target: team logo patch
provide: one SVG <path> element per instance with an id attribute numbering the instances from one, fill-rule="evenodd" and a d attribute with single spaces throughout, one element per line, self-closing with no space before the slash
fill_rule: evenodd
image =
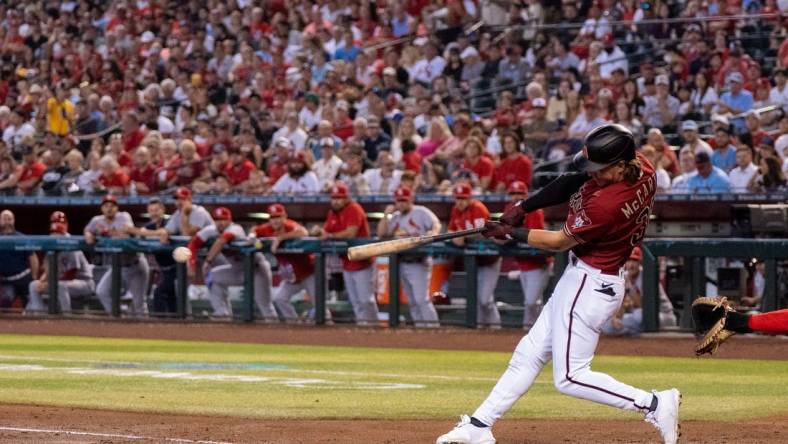
<path id="1" fill-rule="evenodd" d="M 582 210 L 576 213 L 572 228 L 575 229 L 592 224 L 590 220 L 587 216 L 584 210 Z"/>

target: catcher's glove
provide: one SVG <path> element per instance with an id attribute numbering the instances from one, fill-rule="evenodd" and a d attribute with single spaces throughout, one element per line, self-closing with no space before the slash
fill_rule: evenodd
<path id="1" fill-rule="evenodd" d="M 695 353 L 699 356 L 706 353 L 713 354 L 723 342 L 736 333 L 746 333 L 751 331 L 747 326 L 749 316 L 735 311 L 725 297 L 700 297 L 692 303 L 692 315 L 697 332 L 705 335 L 695 348 Z"/>

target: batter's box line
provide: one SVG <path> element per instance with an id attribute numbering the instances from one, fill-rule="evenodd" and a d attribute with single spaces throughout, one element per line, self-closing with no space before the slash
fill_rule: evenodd
<path id="1" fill-rule="evenodd" d="M 63 435 L 86 436 L 104 438 L 115 438 L 131 440 L 154 441 L 160 441 L 177 443 L 200 444 L 234 444 L 230 442 L 203 440 L 193 440 L 180 438 L 154 437 L 135 435 L 118 434 L 80 431 L 70 430 L 50 429 L 28 428 L 18 427 L 0 426 L 0 430 L 4 431 L 25 433 L 48 434 Z"/>

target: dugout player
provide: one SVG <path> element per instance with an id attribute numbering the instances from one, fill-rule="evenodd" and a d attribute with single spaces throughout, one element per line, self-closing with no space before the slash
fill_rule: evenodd
<path id="1" fill-rule="evenodd" d="M 178 187 L 174 193 L 176 209 L 175 213 L 169 218 L 165 226 L 152 232 L 160 236 L 161 243 L 168 243 L 171 235 L 193 236 L 202 229 L 213 224 L 214 222 L 209 212 L 203 206 L 192 204 L 192 194 L 190 189 L 185 187 Z"/>
<path id="2" fill-rule="evenodd" d="M 86 296 L 92 294 L 95 290 L 95 284 L 92 273 L 93 267 L 81 251 L 63 251 L 58 254 L 58 270 L 59 274 L 58 293 L 58 299 L 61 312 L 66 314 L 71 312 L 71 296 Z M 29 312 L 39 312 L 46 311 L 43 301 L 42 295 L 49 293 L 47 263 L 44 262 L 44 271 L 39 279 L 31 282 L 29 288 L 29 301 L 25 309 Z M 54 211 L 50 217 L 50 236 L 68 236 L 68 228 L 67 219 L 64 213 L 60 211 Z"/>
<path id="3" fill-rule="evenodd" d="M 435 235 L 440 233 L 441 224 L 436 215 L 426 207 L 413 204 L 413 193 L 411 189 L 401 186 L 394 192 L 395 204 L 386 206 L 384 217 L 377 226 L 377 234 L 379 238 L 406 237 L 424 235 Z M 439 320 L 435 309 L 429 297 L 429 287 L 432 263 L 431 257 L 416 253 L 406 253 L 400 255 L 399 277 L 404 291 L 408 299 L 410 313 L 415 326 L 420 327 L 439 327 Z M 398 297 L 397 294 L 389 297 Z"/>
<path id="4" fill-rule="evenodd" d="M 553 262 L 553 257 L 539 256 L 518 256 L 516 260 L 520 273 L 519 277 L 524 297 L 524 304 L 523 327 L 531 328 L 539 315 L 541 298 L 549 276 L 549 265 Z M 505 210 L 508 210 L 511 206 L 528 197 L 528 189 L 525 183 L 521 181 L 514 181 L 509 186 L 507 191 L 512 200 L 506 205 Z M 544 211 L 539 209 L 528 213 L 524 219 L 523 227 L 527 229 L 545 229 Z"/>
<path id="5" fill-rule="evenodd" d="M 127 212 L 119 212 L 117 200 L 114 195 L 105 195 L 101 204 L 101 214 L 92 218 L 84 229 L 84 240 L 89 245 L 94 244 L 97 237 L 126 238 L 134 228 L 131 215 Z M 147 315 L 146 291 L 148 287 L 149 269 L 147 260 L 143 253 L 120 253 L 121 273 L 121 284 L 132 296 L 132 315 L 141 316 Z M 110 267 L 100 279 L 96 289 L 96 295 L 107 313 L 111 313 L 112 308 L 111 293 L 112 270 Z"/>
<path id="6" fill-rule="evenodd" d="M 12 305 L 16 296 L 22 296 L 23 302 L 27 303 L 30 282 L 39 274 L 39 260 L 35 252 L 15 251 L 8 251 L 0 251 L 0 307 L 7 308 Z M 3 210 L 0 214 L 0 235 L 9 236 L 19 236 L 24 234 L 15 229 L 15 214 L 9 210 Z"/>
<path id="7" fill-rule="evenodd" d="M 321 240 L 363 238 L 370 237 L 370 231 L 365 211 L 358 203 L 350 199 L 348 186 L 338 180 L 330 190 L 331 206 L 324 226 L 315 233 Z M 374 269 L 372 260 L 350 261 L 345 254 L 340 255 L 342 262 L 344 284 L 354 311 L 356 322 L 361 325 L 375 325 L 378 320 L 378 308 L 374 292 Z"/>
<path id="8" fill-rule="evenodd" d="M 304 290 L 311 296 L 315 296 L 315 278 L 314 274 L 315 258 L 314 254 L 282 254 L 278 253 L 279 244 L 284 240 L 300 238 L 308 235 L 306 228 L 288 217 L 284 206 L 280 204 L 273 204 L 268 207 L 269 222 L 255 226 L 250 236 L 261 238 L 272 238 L 271 252 L 277 259 L 281 282 L 274 292 L 273 302 L 279 312 L 286 321 L 292 321 L 299 318 L 291 302 L 292 297 Z"/>
<path id="9" fill-rule="evenodd" d="M 500 273 L 501 263 L 501 256 L 477 256 L 477 321 L 482 326 L 500 327 L 500 315 L 495 302 L 494 293 Z M 489 211 L 483 203 L 478 200 L 472 198 L 472 190 L 470 185 L 464 181 L 454 185 L 453 192 L 455 204 L 451 212 L 447 232 L 458 231 L 482 227 L 490 217 Z M 465 237 L 451 239 L 456 246 L 465 246 Z"/>
<path id="10" fill-rule="evenodd" d="M 540 192 L 512 207 L 502 216 L 500 222 L 487 222 L 484 236 L 500 238 L 515 238 L 537 248 L 553 251 L 571 250 L 569 264 L 533 327 L 517 346 L 506 370 L 488 397 L 470 417 L 464 415 L 453 430 L 437 439 L 437 443 L 494 443 L 491 427 L 530 387 L 545 364 L 552 359 L 554 384 L 561 393 L 615 407 L 645 414 L 645 419 L 658 429 L 665 443 L 674 443 L 678 440 L 680 392 L 675 389 L 649 393 L 620 382 L 605 374 L 592 371 L 590 367 L 602 327 L 618 309 L 624 296 L 623 266 L 633 248 L 644 238 L 656 190 L 655 168 L 635 148 L 635 140 L 630 131 L 618 124 L 606 124 L 593 129 L 585 138 L 583 151 L 573 159 L 581 172 L 563 175 L 549 184 Z M 563 230 L 555 231 L 521 228 L 527 212 L 569 201 L 569 212 Z"/>
<path id="11" fill-rule="evenodd" d="M 206 243 L 212 242 L 205 258 L 205 265 L 210 268 L 209 284 L 210 298 L 214 317 L 232 317 L 232 309 L 229 299 L 229 287 L 243 285 L 244 279 L 243 252 L 231 249 L 223 250 L 224 246 L 235 241 L 247 241 L 248 237 L 240 225 L 233 223 L 231 211 L 225 207 L 218 207 L 211 212 L 214 223 L 198 231 L 189 242 L 188 247 L 193 253 L 189 262 L 189 274 L 193 276 L 199 249 Z M 254 283 L 254 299 L 265 320 L 276 320 L 276 313 L 271 300 L 271 273 L 270 266 L 261 253 L 255 253 Z"/>

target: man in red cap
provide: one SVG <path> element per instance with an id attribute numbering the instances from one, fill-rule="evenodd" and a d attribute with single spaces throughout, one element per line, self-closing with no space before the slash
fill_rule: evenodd
<path id="1" fill-rule="evenodd" d="M 244 276 L 243 255 L 240 251 L 231 249 L 224 249 L 225 245 L 236 241 L 245 243 L 249 239 L 241 226 L 233 222 L 231 212 L 226 206 L 213 209 L 212 216 L 214 223 L 199 230 L 189 242 L 188 247 L 192 252 L 188 265 L 189 275 L 194 276 L 199 249 L 205 244 L 212 242 L 205 258 L 205 267 L 210 269 L 206 275 L 206 282 L 210 282 L 209 287 L 213 318 L 232 317 L 232 308 L 229 298 L 229 287 L 244 285 Z M 255 258 L 254 281 L 254 299 L 265 320 L 276 320 L 276 314 L 271 299 L 271 273 L 270 266 L 261 253 L 257 253 Z"/>
<path id="2" fill-rule="evenodd" d="M 84 241 L 90 245 L 95 243 L 97 237 L 127 238 L 134 229 L 132 217 L 127 211 L 119 212 L 117 199 L 112 195 L 105 195 L 101 204 L 101 215 L 93 217 L 84 229 Z M 149 268 L 146 257 L 141 253 L 124 253 L 120 255 L 121 269 L 121 286 L 133 295 L 132 312 L 134 316 L 142 316 L 147 315 L 146 291 L 148 286 Z M 101 278 L 96 289 L 96 294 L 107 313 L 111 313 L 112 309 L 111 292 L 112 270 L 110 267 Z M 109 263 L 109 258 L 105 254 L 104 263 Z"/>
<path id="3" fill-rule="evenodd" d="M 89 296 L 95 291 L 95 284 L 93 280 L 93 266 L 86 258 L 82 251 L 75 251 L 63 251 L 58 254 L 58 272 L 60 273 L 58 287 L 58 298 L 60 309 L 63 313 L 71 313 L 71 296 Z M 42 295 L 49 293 L 47 264 L 45 262 L 44 271 L 39 279 L 31 282 L 29 286 L 29 298 L 26 308 L 26 312 L 42 312 L 46 311 L 43 301 Z M 57 211 L 51 214 L 50 235 L 55 236 L 68 236 L 68 229 L 64 213 Z"/>
<path id="4" fill-rule="evenodd" d="M 528 328 L 532 327 L 540 312 L 541 307 L 540 303 L 549 275 L 549 266 L 553 261 L 553 257 L 539 256 L 518 256 L 516 260 L 520 272 L 519 277 L 524 297 L 523 327 Z M 528 188 L 523 181 L 514 181 L 509 186 L 507 191 L 512 200 L 505 205 L 505 210 L 520 201 L 528 198 Z M 527 229 L 545 229 L 544 213 L 541 208 L 527 214 L 522 226 Z M 496 239 L 496 243 L 508 243 L 508 241 L 500 241 Z"/>
<path id="5" fill-rule="evenodd" d="M 348 188 L 343 182 L 336 182 L 331 189 L 331 206 L 325 223 L 322 229 L 318 228 L 315 234 L 322 240 L 362 238 L 370 238 L 370 231 L 365 211 L 358 203 L 350 199 Z M 375 325 L 378 320 L 378 307 L 375 299 L 373 282 L 374 276 L 373 261 L 369 259 L 358 261 L 350 261 L 346 255 L 340 255 L 342 262 L 344 284 L 354 311 L 356 322 L 361 325 Z"/>
<path id="6" fill-rule="evenodd" d="M 209 212 L 203 207 L 192 203 L 192 193 L 190 189 L 186 187 L 180 187 L 175 190 L 173 197 L 175 198 L 176 211 L 168 220 L 164 227 L 142 233 L 143 236 L 159 235 L 162 243 L 168 243 L 170 235 L 176 235 L 193 236 L 200 230 L 206 227 L 213 225 L 214 222 Z"/>
<path id="7" fill-rule="evenodd" d="M 479 325 L 500 328 L 500 316 L 495 302 L 494 293 L 500 273 L 501 261 L 500 256 L 478 256 L 477 261 L 477 318 Z M 490 217 L 489 211 L 483 203 L 472 198 L 472 187 L 466 182 L 460 182 L 454 186 L 453 193 L 455 200 L 455 205 L 452 209 L 447 231 L 451 232 L 482 227 Z M 451 239 L 454 244 L 461 247 L 465 245 L 465 237 Z M 481 238 L 481 234 L 471 238 Z"/>
<path id="8" fill-rule="evenodd" d="M 276 257 L 280 274 L 283 279 L 274 294 L 274 304 L 286 320 L 296 320 L 298 316 L 291 302 L 292 297 L 304 290 L 311 296 L 315 296 L 315 284 L 314 269 L 315 259 L 314 254 L 282 254 L 278 253 L 279 244 L 284 240 L 300 238 L 308 235 L 307 230 L 302 225 L 288 217 L 284 206 L 280 204 L 273 204 L 268 207 L 269 222 L 257 225 L 251 232 L 249 236 L 260 238 L 271 238 L 272 242 L 270 250 Z"/>
<path id="9" fill-rule="evenodd" d="M 426 207 L 413 204 L 413 194 L 412 189 L 400 186 L 394 193 L 395 204 L 387 206 L 383 217 L 377 227 L 377 234 L 380 238 L 403 237 L 438 234 L 441 230 L 441 224 L 436 215 Z M 429 285 L 431 273 L 432 262 L 430 257 L 422 254 L 407 253 L 400 255 L 399 277 L 402 283 L 403 290 L 408 299 L 410 313 L 415 326 L 420 327 L 436 327 L 440 324 L 437 313 L 429 298 Z"/>

